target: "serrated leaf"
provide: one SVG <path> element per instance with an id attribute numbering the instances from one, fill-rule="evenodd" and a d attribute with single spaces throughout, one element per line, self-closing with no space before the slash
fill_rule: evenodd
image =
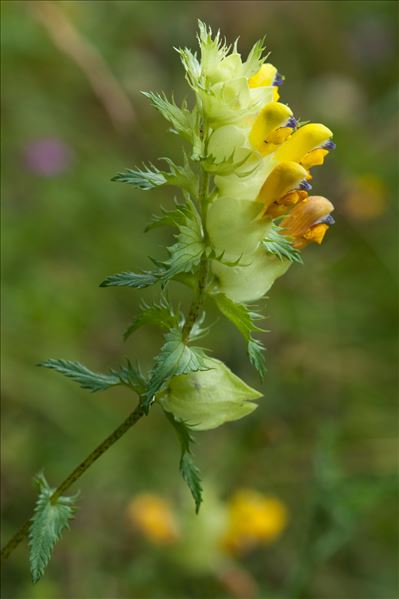
<path id="1" fill-rule="evenodd" d="M 199 468 L 194 464 L 191 453 L 191 444 L 195 442 L 190 428 L 183 422 L 177 419 L 169 412 L 164 411 L 165 415 L 174 428 L 179 440 L 181 448 L 180 472 L 184 480 L 189 488 L 194 500 L 196 514 L 199 511 L 202 500 L 202 488 Z"/>
<path id="2" fill-rule="evenodd" d="M 158 282 L 160 273 L 152 271 L 145 271 L 141 273 L 124 272 L 108 276 L 100 285 L 100 287 L 121 286 L 133 287 L 139 289 L 148 287 Z"/>
<path id="3" fill-rule="evenodd" d="M 145 396 L 144 406 L 147 412 L 156 394 L 160 392 L 168 383 L 173 376 L 184 374 L 195 371 L 208 369 L 205 363 L 206 355 L 201 348 L 194 346 L 189 346 L 183 341 L 181 329 L 171 329 L 165 336 L 165 342 L 155 359 L 148 384 L 148 389 Z"/>
<path id="4" fill-rule="evenodd" d="M 259 340 L 255 339 L 251 337 L 248 342 L 247 350 L 249 359 L 251 363 L 257 371 L 261 379 L 263 379 L 266 373 L 266 367 L 264 353 L 266 351 L 263 343 Z"/>
<path id="5" fill-rule="evenodd" d="M 54 491 L 49 486 L 43 475 L 39 475 L 36 479 L 40 489 L 29 533 L 29 555 L 32 579 L 35 584 L 43 575 L 52 554 L 53 549 L 56 543 L 61 537 L 63 531 L 69 527 L 69 521 L 73 516 L 76 509 L 75 504 L 76 497 L 69 497 L 61 496 L 53 504 L 50 499 Z"/>
<path id="6" fill-rule="evenodd" d="M 250 77 L 256 73 L 260 68 L 267 58 L 267 56 L 264 56 L 265 48 L 265 36 L 256 42 L 252 48 L 244 64 L 245 71 L 244 72 L 246 77 Z"/>
<path id="7" fill-rule="evenodd" d="M 54 370 L 73 380 L 79 384 L 81 388 L 94 392 L 106 390 L 110 387 L 121 384 L 120 378 L 115 374 L 105 374 L 93 372 L 79 362 L 59 359 L 49 359 L 49 360 L 39 363 L 39 366 Z"/>
<path id="8" fill-rule="evenodd" d="M 137 363 L 134 367 L 128 359 L 125 366 L 121 366 L 116 370 L 111 370 L 111 373 L 119 377 L 122 384 L 132 387 L 136 392 L 137 394 L 142 395 L 145 391 L 147 387 L 147 381 L 145 377 L 142 373 L 140 368 Z"/>
<path id="9" fill-rule="evenodd" d="M 152 166 L 152 169 L 144 165 L 144 169 L 127 169 L 123 172 L 119 173 L 112 178 L 111 181 L 131 184 L 131 185 L 142 190 L 149 190 L 166 184 L 167 180 L 161 171 Z"/>
<path id="10" fill-rule="evenodd" d="M 81 388 L 89 390 L 92 392 L 103 391 L 111 387 L 119 385 L 128 385 L 132 387 L 139 393 L 141 393 L 145 384 L 145 380 L 137 369 L 134 369 L 130 363 L 120 368 L 120 370 L 112 370 L 106 374 L 93 372 L 79 362 L 59 359 L 50 359 L 38 364 L 39 366 L 54 370 L 73 380 L 79 384 Z"/>
<path id="11" fill-rule="evenodd" d="M 275 224 L 273 226 L 268 233 L 266 239 L 264 239 L 262 243 L 267 252 L 276 255 L 281 260 L 288 259 L 290 262 L 303 263 L 301 255 L 299 251 L 293 247 L 291 238 L 282 234 L 281 235 L 282 228 Z"/>
<path id="12" fill-rule="evenodd" d="M 165 271 L 161 276 L 164 281 L 171 279 L 177 274 L 192 271 L 194 267 L 199 265 L 205 246 L 203 238 L 202 226 L 200 217 L 193 203 L 189 200 L 185 206 L 183 222 L 179 226 L 179 232 L 176 236 L 176 243 L 168 248 L 170 256 L 163 264 Z"/>
<path id="13" fill-rule="evenodd" d="M 264 356 L 264 347 L 261 341 L 257 340 L 252 337 L 252 332 L 265 332 L 265 330 L 256 325 L 256 321 L 260 320 L 264 318 L 261 314 L 249 309 L 245 304 L 236 303 L 223 294 L 216 294 L 212 296 L 221 313 L 233 323 L 240 332 L 248 344 L 247 349 L 249 359 L 251 363 L 257 370 L 262 380 L 266 371 Z"/>
<path id="14" fill-rule="evenodd" d="M 202 490 L 200 474 L 199 468 L 194 464 L 191 454 L 185 453 L 181 456 L 180 467 L 180 471 L 183 478 L 187 484 L 191 492 L 195 502 L 196 512 L 197 514 L 199 511 L 202 500 Z"/>
<path id="15" fill-rule="evenodd" d="M 144 303 L 141 306 L 141 311 L 124 334 L 125 340 L 135 331 L 142 326 L 147 324 L 151 324 L 159 326 L 163 328 L 169 329 L 177 326 L 179 322 L 179 315 L 174 313 L 173 306 L 168 302 L 166 298 L 162 297 L 159 304 L 148 305 Z"/>
<path id="16" fill-rule="evenodd" d="M 160 94 L 151 92 L 142 92 L 150 101 L 153 106 L 161 113 L 163 117 L 171 123 L 173 127 L 172 132 L 183 136 L 192 141 L 193 136 L 196 129 L 197 118 L 196 111 L 190 111 L 187 107 L 186 101 L 182 104 L 181 108 L 176 105 L 174 99 L 170 102 L 164 93 Z"/>
<path id="17" fill-rule="evenodd" d="M 169 157 L 160 159 L 167 163 L 170 171 L 162 171 L 152 164 L 149 166 L 144 165 L 144 169 L 125 169 L 125 171 L 118 174 L 111 179 L 113 181 L 127 183 L 142 190 L 148 190 L 165 185 L 176 186 L 186 190 L 195 196 L 198 194 L 198 178 L 192 170 L 186 156 L 184 156 L 184 165 L 176 165 Z"/>
<path id="18" fill-rule="evenodd" d="M 153 215 L 152 219 L 145 229 L 146 232 L 155 228 L 162 226 L 179 226 L 185 223 L 185 219 L 189 216 L 192 209 L 188 202 L 184 204 L 176 202 L 175 208 L 169 210 L 161 207 L 161 215 Z"/>
<path id="19" fill-rule="evenodd" d="M 201 65 L 197 57 L 196 53 L 191 52 L 188 48 L 175 48 L 179 55 L 184 68 L 186 73 L 186 79 L 192 89 L 196 90 L 201 87 Z"/>

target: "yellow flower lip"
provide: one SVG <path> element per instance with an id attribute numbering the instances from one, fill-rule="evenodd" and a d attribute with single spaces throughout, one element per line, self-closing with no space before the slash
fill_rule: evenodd
<path id="1" fill-rule="evenodd" d="M 282 162 L 276 166 L 267 178 L 259 194 L 258 200 L 263 202 L 266 210 L 273 202 L 280 200 L 290 192 L 306 187 L 306 192 L 310 187 L 306 180 L 308 174 L 306 169 L 301 165 L 296 162 L 290 161 Z"/>
<path id="2" fill-rule="evenodd" d="M 277 68 L 270 63 L 266 63 L 261 66 L 257 73 L 248 79 L 248 84 L 250 88 L 254 88 L 266 86 L 272 86 L 278 74 Z"/>
<path id="3" fill-rule="evenodd" d="M 284 230 L 285 234 L 293 238 L 294 242 L 294 247 L 299 248 L 305 247 L 311 241 L 321 244 L 325 234 L 329 227 L 335 221 L 329 214 L 334 210 L 334 206 L 329 200 L 322 196 L 310 196 L 295 206 L 281 224 Z"/>
<path id="4" fill-rule="evenodd" d="M 279 162 L 288 160 L 301 162 L 308 153 L 319 148 L 326 152 L 330 149 L 329 142 L 333 134 L 331 130 L 322 124 L 310 123 L 299 128 L 276 152 L 276 158 Z M 324 148 L 321 146 L 327 146 Z"/>
<path id="5" fill-rule="evenodd" d="M 279 145 L 284 143 L 291 134 L 296 124 L 292 111 L 287 105 L 274 101 L 268 103 L 260 112 L 255 120 L 249 135 L 249 140 L 253 147 L 263 155 L 267 155 L 276 149 Z"/>

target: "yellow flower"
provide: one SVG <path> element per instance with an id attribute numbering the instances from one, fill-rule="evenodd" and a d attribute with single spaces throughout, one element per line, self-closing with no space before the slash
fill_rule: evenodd
<path id="1" fill-rule="evenodd" d="M 330 213 L 334 210 L 333 204 L 328 200 L 321 196 L 311 196 L 296 205 L 282 222 L 283 232 L 294 240 L 293 246 L 299 249 L 304 247 L 312 241 L 321 244 L 327 230 L 334 221 Z"/>
<path id="2" fill-rule="evenodd" d="M 264 63 L 260 68 L 253 76 L 249 78 L 248 82 L 249 88 L 256 88 L 269 86 L 273 86 L 274 89 L 273 100 L 277 101 L 279 98 L 279 94 L 278 90 L 279 86 L 283 83 L 283 78 L 278 72 L 276 67 L 269 63 Z"/>
<path id="3" fill-rule="evenodd" d="M 127 510 L 129 520 L 148 540 L 157 545 L 169 544 L 175 542 L 180 536 L 177 524 L 171 508 L 168 502 L 158 496 L 150 494 L 140 494 L 130 501 Z"/>
<path id="4" fill-rule="evenodd" d="M 270 543 L 277 539 L 287 525 L 288 513 L 284 504 L 277 498 L 264 495 L 249 489 L 241 489 L 236 492 L 231 499 L 228 506 L 228 520 L 227 529 L 222 543 L 226 550 L 233 553 L 239 553 L 249 549 L 259 544 Z"/>

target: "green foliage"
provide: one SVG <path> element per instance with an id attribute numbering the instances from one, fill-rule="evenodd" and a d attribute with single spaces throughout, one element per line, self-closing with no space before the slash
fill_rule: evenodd
<path id="1" fill-rule="evenodd" d="M 61 496 L 52 504 L 51 497 L 54 491 L 49 486 L 43 474 L 39 474 L 35 480 L 39 487 L 39 495 L 36 504 L 29 533 L 29 556 L 31 569 L 32 579 L 34 583 L 38 582 L 43 575 L 52 554 L 53 549 L 56 543 L 60 538 L 65 528 L 69 528 L 69 521 L 73 516 L 76 509 L 75 506 L 76 496 L 72 497 Z"/>
<path id="2" fill-rule="evenodd" d="M 100 285 L 100 287 L 121 286 L 133 287 L 138 289 L 145 288 L 154 284 L 158 282 L 159 278 L 157 273 L 152 271 L 145 271 L 141 273 L 124 272 L 113 275 L 108 276 Z"/>
<path id="3" fill-rule="evenodd" d="M 233 323 L 240 332 L 248 344 L 247 349 L 250 361 L 256 369 L 263 380 L 266 370 L 264 356 L 264 347 L 261 341 L 257 340 L 252 337 L 252 332 L 266 332 L 255 324 L 256 321 L 263 319 L 262 315 L 250 309 L 243 304 L 236 303 L 223 294 L 216 294 L 212 296 L 221 313 Z"/>
<path id="4" fill-rule="evenodd" d="M 182 476 L 189 488 L 193 497 L 195 503 L 196 513 L 199 511 L 202 500 L 202 490 L 200 472 L 197 466 L 194 464 L 191 453 L 191 444 L 195 442 L 190 428 L 183 422 L 175 418 L 170 412 L 164 411 L 165 415 L 176 431 L 180 444 L 181 448 L 180 471 Z"/>
<path id="5" fill-rule="evenodd" d="M 197 126 L 197 120 L 198 116 L 196 110 L 192 111 L 188 110 L 187 103 L 184 101 L 180 109 L 175 103 L 173 98 L 171 103 L 164 93 L 160 94 L 151 92 L 142 92 L 150 101 L 153 106 L 161 113 L 164 118 L 172 124 L 172 128 L 170 131 L 186 138 L 192 142 Z"/>
<path id="6" fill-rule="evenodd" d="M 144 165 L 144 169 L 127 169 L 123 172 L 117 174 L 110 180 L 130 184 L 139 189 L 144 190 L 148 190 L 165 185 L 176 186 L 186 190 L 195 196 L 198 194 L 198 187 L 197 178 L 195 174 L 192 170 L 186 156 L 184 156 L 184 161 L 183 165 L 177 165 L 170 159 L 166 157 L 161 159 L 169 166 L 169 171 L 162 171 L 152 164 L 149 167 Z"/>
<path id="7" fill-rule="evenodd" d="M 246 71 L 245 73 L 247 77 L 249 77 L 256 73 L 260 68 L 262 64 L 266 61 L 267 57 L 268 56 L 264 56 L 265 48 L 265 36 L 256 42 L 252 48 L 249 54 L 245 63 Z"/>
<path id="8" fill-rule="evenodd" d="M 281 234 L 283 228 L 275 224 L 274 224 L 267 237 L 262 243 L 267 252 L 276 255 L 281 260 L 289 260 L 290 262 L 303 263 L 303 261 L 300 252 L 293 247 L 291 238 Z"/>
<path id="9" fill-rule="evenodd" d="M 123 172 L 117 174 L 110 180 L 117 182 L 127 183 L 133 185 L 133 186 L 142 190 L 149 190 L 163 185 L 167 183 L 167 179 L 162 172 L 158 170 L 155 166 L 151 165 L 152 169 L 144 165 L 144 169 L 127 169 Z"/>
<path id="10" fill-rule="evenodd" d="M 161 207 L 161 215 L 153 215 L 151 222 L 147 226 L 145 230 L 147 232 L 155 228 L 163 226 L 179 226 L 184 224 L 186 219 L 190 217 L 191 212 L 193 211 L 193 207 L 190 201 L 183 204 L 175 201 L 175 207 L 170 210 Z"/>
<path id="11" fill-rule="evenodd" d="M 176 50 L 179 54 L 182 64 L 185 70 L 186 75 L 186 79 L 192 89 L 196 90 L 200 88 L 201 86 L 200 80 L 201 76 L 201 66 L 198 60 L 196 53 L 191 52 L 188 48 L 176 48 Z"/>
<path id="12" fill-rule="evenodd" d="M 188 346 L 183 339 L 183 334 L 181 329 L 174 328 L 168 331 L 165 336 L 165 343 L 154 361 L 154 365 L 151 371 L 145 398 L 144 406 L 147 412 L 156 394 L 166 387 L 171 378 L 175 376 L 201 370 L 208 370 L 205 363 L 206 355 L 201 348 L 193 346 Z"/>
<path id="13" fill-rule="evenodd" d="M 126 385 L 131 387 L 140 394 L 145 387 L 145 381 L 138 368 L 134 368 L 129 362 L 118 370 L 112 370 L 106 374 L 93 372 L 79 362 L 57 359 L 50 359 L 38 364 L 39 366 L 52 369 L 75 381 L 84 389 L 90 390 L 92 392 L 103 391 L 111 387 L 119 385 Z"/>
<path id="14" fill-rule="evenodd" d="M 164 296 L 162 297 L 159 304 L 146 305 L 144 302 L 141 306 L 141 311 L 129 327 L 124 334 L 124 338 L 126 339 L 135 331 L 142 326 L 148 324 L 156 325 L 162 328 L 169 329 L 175 327 L 179 324 L 179 315 L 174 313 L 173 307 Z"/>
<path id="15" fill-rule="evenodd" d="M 202 228 L 201 219 L 193 203 L 189 200 L 182 210 L 184 214 L 179 225 L 179 232 L 176 237 L 176 243 L 168 248 L 170 256 L 163 264 L 165 271 L 162 276 L 163 281 L 171 279 L 177 274 L 192 271 L 194 267 L 199 265 L 205 247 Z"/>
<path id="16" fill-rule="evenodd" d="M 195 206 L 190 199 L 184 204 L 178 204 L 174 210 L 164 210 L 162 214 L 154 219 L 147 228 L 147 230 L 157 226 L 166 225 L 176 225 L 179 230 L 176 236 L 176 243 L 167 248 L 170 257 L 166 261 L 152 260 L 158 268 L 153 271 L 145 271 L 141 273 L 125 272 L 109 276 L 101 283 L 100 287 L 121 286 L 127 286 L 137 288 L 142 288 L 150 286 L 158 282 L 165 283 L 181 274 L 193 271 L 199 264 L 205 248 L 201 219 Z"/>

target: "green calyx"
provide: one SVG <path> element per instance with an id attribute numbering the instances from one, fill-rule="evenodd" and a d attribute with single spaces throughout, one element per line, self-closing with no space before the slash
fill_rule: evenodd
<path id="1" fill-rule="evenodd" d="M 215 428 L 227 422 L 237 420 L 253 412 L 257 406 L 253 402 L 263 395 L 249 386 L 237 376 L 221 361 L 213 358 L 206 358 L 206 364 L 208 370 L 177 376 L 171 379 L 168 387 L 159 399 L 163 408 L 194 430 L 206 430 Z"/>

